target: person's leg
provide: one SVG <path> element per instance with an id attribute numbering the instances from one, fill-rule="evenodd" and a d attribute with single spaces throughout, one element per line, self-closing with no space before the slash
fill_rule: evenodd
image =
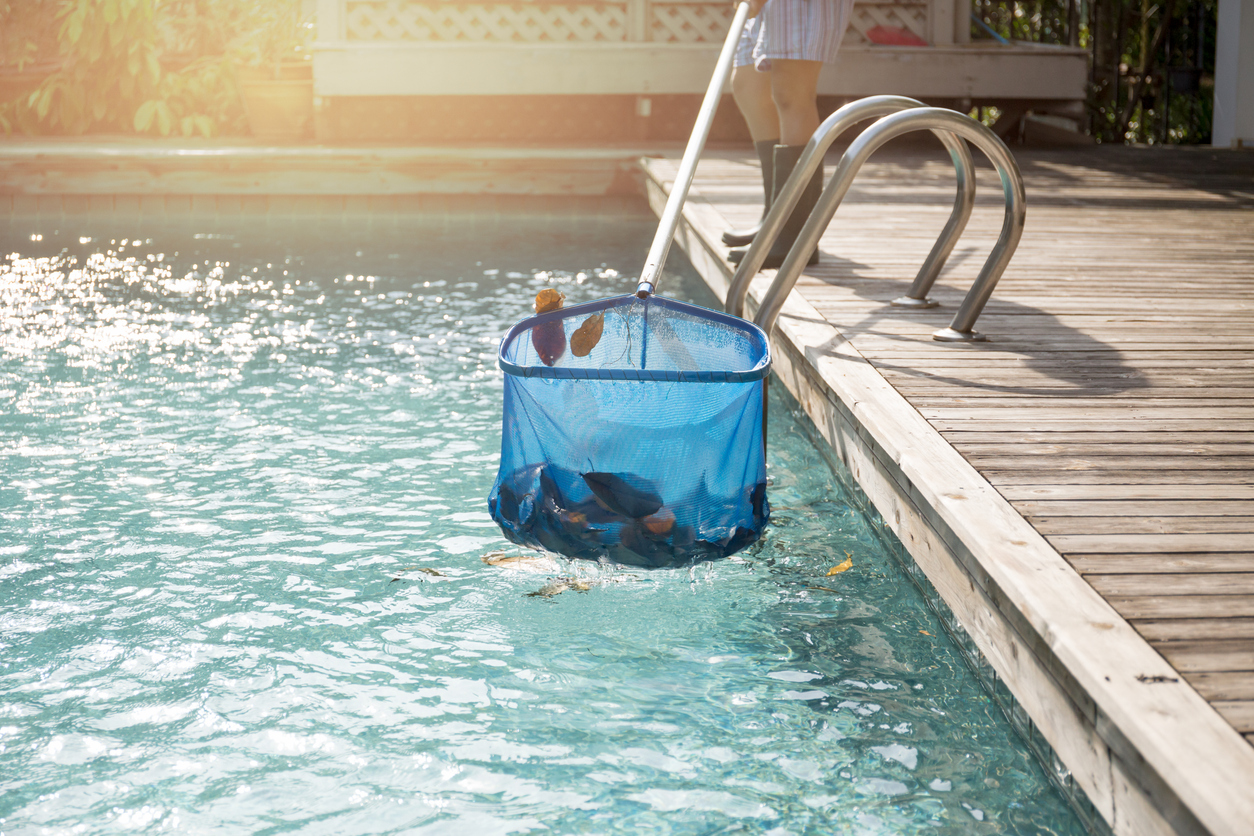
<path id="1" fill-rule="evenodd" d="M 819 75 L 823 65 L 822 61 L 773 59 L 768 74 L 771 99 L 777 112 L 780 144 L 789 146 L 806 144 L 820 124 L 818 115 L 816 94 Z"/>
<path id="2" fill-rule="evenodd" d="M 780 137 L 779 129 L 780 121 L 773 95 L 770 73 L 757 72 L 752 65 L 734 67 L 732 78 L 732 90 L 734 100 L 745 120 L 754 143 L 769 140 L 778 141 Z"/>
<path id="3" fill-rule="evenodd" d="M 773 193 L 773 150 L 778 141 L 779 133 L 779 122 L 778 113 L 772 98 L 769 74 L 756 71 L 752 65 L 735 66 L 732 77 L 733 97 L 746 122 L 760 162 L 764 194 L 763 218 L 769 209 Z M 724 243 L 730 246 L 742 246 L 751 243 L 760 226 L 760 222 L 749 228 L 725 230 L 722 236 Z"/>
<path id="4" fill-rule="evenodd" d="M 805 146 L 819 125 L 816 94 L 819 73 L 822 67 L 822 61 L 771 58 L 769 73 L 772 98 L 778 115 L 781 141 L 773 150 L 773 192 L 778 195 L 799 160 Z M 821 165 L 811 177 L 765 258 L 763 268 L 776 268 L 780 266 L 821 194 L 823 181 Z M 816 249 L 807 259 L 808 264 L 817 263 L 818 254 Z M 734 252 L 728 256 L 736 263 L 744 255 Z"/>

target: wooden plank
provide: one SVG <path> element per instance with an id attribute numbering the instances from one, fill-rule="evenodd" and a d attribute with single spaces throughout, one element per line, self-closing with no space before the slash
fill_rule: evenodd
<path id="1" fill-rule="evenodd" d="M 970 348 L 961 346 L 982 344 L 942 343 L 933 341 L 919 342 L 876 351 L 868 360 L 878 367 L 882 365 L 906 368 L 930 364 L 943 368 L 975 361 L 987 362 L 989 368 L 1043 367 L 1048 368 L 1124 368 L 1129 369 L 1211 368 L 1219 364 L 1230 367 L 1247 367 L 1254 364 L 1249 352 L 1244 350 L 1174 351 L 1169 349 L 1141 352 L 1125 352 L 1113 349 L 1104 351 L 1034 350 L 1030 352 L 1004 351 L 993 348 Z"/>
<path id="2" fill-rule="evenodd" d="M 1170 596 L 1154 594 L 1147 596 L 1107 596 L 1106 600 L 1127 620 L 1141 620 L 1181 618 L 1237 618 L 1254 617 L 1254 597 L 1242 594 L 1226 595 Z"/>
<path id="3" fill-rule="evenodd" d="M 1235 672 L 1203 672 L 1190 675 L 1188 679 L 1201 695 L 1209 700 L 1254 700 L 1254 671 L 1239 671 Z"/>
<path id="4" fill-rule="evenodd" d="M 1038 481 L 1049 481 L 1053 471 L 1132 471 L 1143 469 L 1160 473 L 1169 479 L 1171 471 L 1254 471 L 1254 456 L 1180 456 L 1094 455 L 1088 456 L 1036 455 L 974 455 L 960 450 L 971 464 L 980 470 L 1001 471 L 1020 471 L 1038 474 Z"/>
<path id="5" fill-rule="evenodd" d="M 1200 553 L 1118 554 L 1104 553 L 1067 555 L 1068 562 L 1082 575 L 1101 574 L 1148 574 L 1209 573 L 1254 572 L 1254 553 Z M 1164 579 L 1164 583 L 1170 583 L 1171 579 Z"/>
<path id="6" fill-rule="evenodd" d="M 1131 623 L 1147 639 L 1153 641 L 1175 641 L 1195 639 L 1254 639 L 1254 618 L 1182 618 L 1178 619 L 1139 620 Z"/>
<path id="7" fill-rule="evenodd" d="M 1239 518 L 1254 518 L 1254 499 L 1247 500 L 1143 499 L 1136 500 L 1094 498 L 1086 500 L 1034 500 L 1014 502 L 1014 507 L 1036 524 L 1040 520 L 1068 517 L 1099 517 L 1108 518 L 1131 517 L 1155 518 L 1170 517 Z M 1178 496 L 1191 496 L 1190 491 L 1185 489 L 1174 492 Z M 1254 524 L 1254 519 L 1245 519 L 1245 525 Z"/>
<path id="8" fill-rule="evenodd" d="M 1115 416 L 1075 415 L 1058 414 L 1051 417 L 1019 416 L 1010 409 L 998 417 L 984 417 L 979 421 L 964 417 L 934 417 L 928 422 L 941 433 L 978 431 L 985 432 L 1070 432 L 1085 431 L 1109 433 L 1170 432 L 1188 433 L 1193 432 L 1236 432 L 1249 425 L 1249 420 L 1227 420 L 1204 418 L 1187 418 L 1138 415 L 1135 420 L 1125 420 Z"/>
<path id="9" fill-rule="evenodd" d="M 953 417 L 961 414 L 976 418 L 1005 418 L 1004 411 L 1013 410 L 1027 417 L 1043 417 L 1053 414 L 1071 416 L 1090 415 L 1100 418 L 1103 413 L 1126 413 L 1127 420 L 1135 420 L 1142 415 L 1167 418 L 1242 419 L 1247 423 L 1254 415 L 1254 407 L 1232 402 L 1230 398 L 1192 397 L 1185 403 L 1145 395 L 1140 391 L 1133 397 L 1123 399 L 1047 394 L 992 392 L 983 397 L 973 394 L 953 392 L 950 397 L 928 395 L 909 398 L 911 404 L 923 414 L 941 417 Z"/>
<path id="10" fill-rule="evenodd" d="M 1245 485 L 1254 484 L 1254 474 L 1247 470 L 1176 470 L 1166 471 L 1144 470 L 1076 470 L 1072 471 L 1016 468 L 1011 470 L 981 469 L 981 474 L 999 488 L 1004 485 L 1096 485 L 1119 486 L 1133 486 L 1156 485 L 1176 486 L 1207 485 Z"/>
<path id="11" fill-rule="evenodd" d="M 898 389 L 918 407 L 965 405 L 983 407 L 1013 405 L 1021 398 L 1026 399 L 1022 406 L 1053 406 L 1061 399 L 1100 399 L 1100 403 L 1082 402 L 1075 404 L 1080 407 L 1115 407 L 1120 406 L 1178 409 L 1207 405 L 1231 408 L 1241 406 L 1241 402 L 1254 398 L 1254 388 L 1200 383 L 1196 388 L 1128 385 L 1115 386 L 1095 385 L 1079 381 L 1075 382 L 1022 380 L 1014 383 L 948 381 L 940 385 L 933 383 L 903 383 L 895 380 Z"/>
<path id="12" fill-rule="evenodd" d="M 1254 485 L 1217 483 L 1184 485 L 1174 482 L 1157 484 L 1116 483 L 1112 481 L 1108 484 L 1024 484 L 998 486 L 999 492 L 1008 499 L 1014 501 L 1021 500 L 1062 501 L 1107 500 L 1116 495 L 1121 500 L 1153 500 L 1177 498 L 1203 500 L 1245 500 L 1254 499 Z M 1118 491 L 1113 491 L 1109 484 L 1118 484 Z"/>
<path id="13" fill-rule="evenodd" d="M 1159 596 L 1164 597 L 1218 595 L 1224 596 L 1247 595 L 1254 597 L 1254 573 L 1199 573 L 1195 574 L 1180 574 L 1165 578 L 1160 574 L 1100 574 L 1086 575 L 1086 580 L 1100 593 L 1107 597 L 1126 596 Z"/>
<path id="14" fill-rule="evenodd" d="M 1254 700 L 1237 701 L 1217 700 L 1211 703 L 1226 720 L 1230 722 L 1239 731 L 1245 733 L 1254 733 Z"/>
<path id="15" fill-rule="evenodd" d="M 1150 448 L 1159 444 L 1193 445 L 1222 447 L 1232 444 L 1254 443 L 1254 430 L 1240 431 L 1235 428 L 1227 432 L 1216 431 L 1168 432 L 1139 431 L 1132 437 L 1128 433 L 1084 431 L 1029 432 L 1006 431 L 999 433 L 976 431 L 958 431 L 945 433 L 944 437 L 953 444 L 968 449 L 971 445 L 990 444 L 1074 445 L 1071 449 L 1083 449 L 1080 445 L 1136 445 Z"/>
<path id="16" fill-rule="evenodd" d="M 1153 646 L 1178 670 L 1183 673 L 1210 671 L 1254 671 L 1254 639 L 1209 639 L 1172 642 L 1152 642 Z"/>
<path id="17" fill-rule="evenodd" d="M 1246 552 L 1254 550 L 1254 532 L 1211 534 L 1180 534 L 1166 533 L 1053 535 L 1047 538 L 1056 549 L 1067 554 L 1090 552 L 1132 552 L 1148 554 L 1197 551 L 1202 552 Z"/>
<path id="18" fill-rule="evenodd" d="M 1196 534 L 1203 535 L 1227 535 L 1254 532 L 1254 517 L 1230 516 L 1132 516 L 1128 515 L 1108 516 L 1073 516 L 1057 517 L 1026 515 L 1037 530 L 1046 536 L 1159 534 L 1170 535 Z"/>

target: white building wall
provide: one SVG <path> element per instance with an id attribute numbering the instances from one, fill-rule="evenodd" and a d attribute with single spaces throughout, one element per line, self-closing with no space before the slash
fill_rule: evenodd
<path id="1" fill-rule="evenodd" d="M 1219 0 L 1212 142 L 1215 147 L 1230 147 L 1238 142 L 1248 147 L 1254 147 L 1254 0 Z"/>

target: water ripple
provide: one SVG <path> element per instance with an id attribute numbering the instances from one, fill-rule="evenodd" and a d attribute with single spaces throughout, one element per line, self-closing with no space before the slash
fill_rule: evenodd
<path id="1" fill-rule="evenodd" d="M 494 363 L 497 340 L 540 288 L 558 283 L 573 303 L 628 290 L 653 222 L 647 217 L 579 218 L 514 217 L 491 242 L 480 228 L 419 221 L 413 229 L 339 227 L 288 231 L 222 222 L 196 228 L 158 227 L 140 238 L 78 222 L 8 227 L 0 270 L 0 770 L 0 831 L 16 833 L 164 829 L 192 832 L 408 833 L 649 832 L 1081 833 L 860 515 L 849 504 L 781 401 L 772 406 L 773 528 L 749 553 L 692 571 L 643 572 L 549 563 L 530 573 L 487 567 L 479 557 L 506 546 L 485 510 L 499 451 L 501 376 Z M 557 575 L 579 574 L 589 587 L 545 598 L 527 596 Z M 674 292 L 700 294 L 689 272 Z M 826 577 L 848 555 L 854 569 Z"/>

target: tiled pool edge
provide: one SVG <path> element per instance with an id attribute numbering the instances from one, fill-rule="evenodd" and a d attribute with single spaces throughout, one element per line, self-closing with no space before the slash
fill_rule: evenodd
<path id="1" fill-rule="evenodd" d="M 1069 567 L 1063 559 L 804 299 L 793 294 L 774 335 L 776 372 L 807 412 L 835 458 L 844 464 L 991 668 L 1064 766 L 1072 786 L 1081 792 L 1115 834 L 1212 833 L 1249 834 L 1254 798 L 1233 779 L 1254 767 L 1254 756 L 1243 739 Z M 721 230 L 724 220 L 694 186 L 677 239 L 700 274 L 721 298 L 731 274 L 716 245 L 697 230 Z M 667 166 L 643 161 L 650 201 L 657 212 L 664 203 Z M 766 285 L 761 278 L 750 292 L 750 310 Z"/>

